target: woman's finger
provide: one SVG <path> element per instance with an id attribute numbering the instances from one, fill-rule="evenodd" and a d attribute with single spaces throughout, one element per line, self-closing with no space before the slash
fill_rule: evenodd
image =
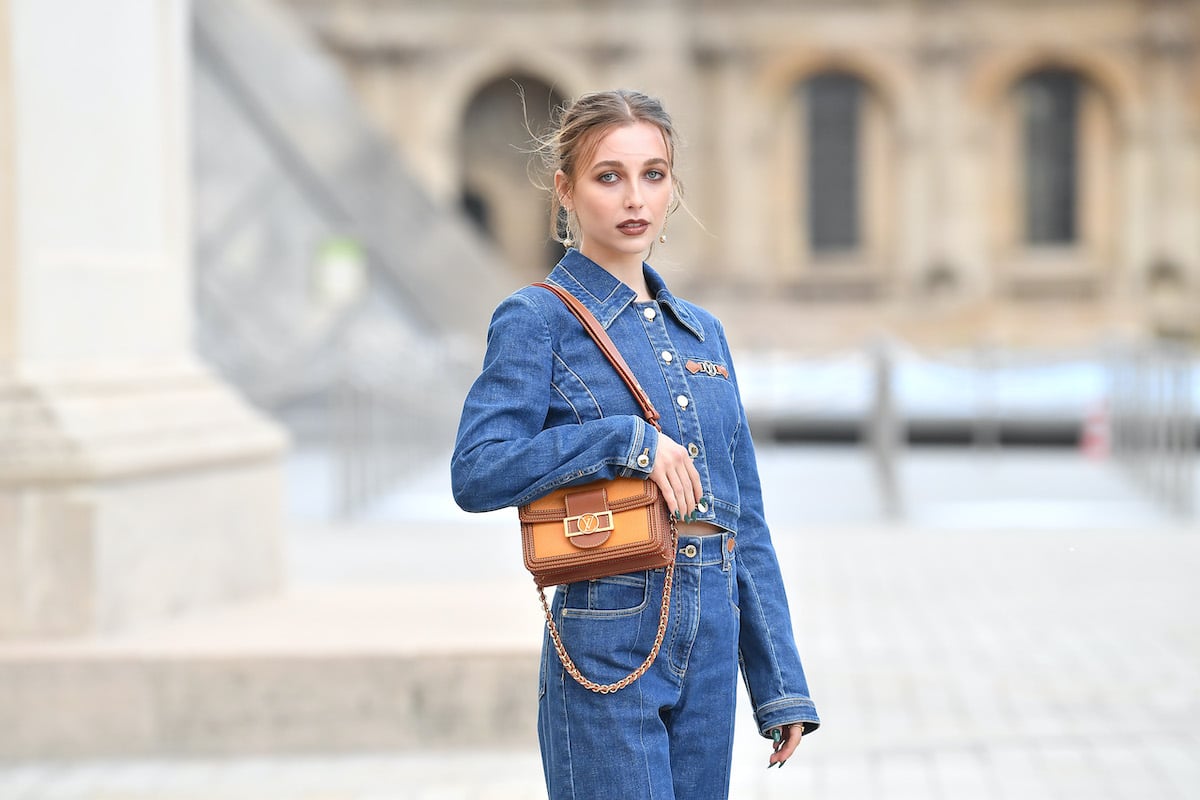
<path id="1" fill-rule="evenodd" d="M 689 457 L 686 463 L 686 478 L 692 493 L 693 502 L 692 507 L 695 508 L 703 497 L 704 493 L 699 472 L 696 468 L 693 460 Z"/>
<path id="2" fill-rule="evenodd" d="M 670 511 L 678 514 L 680 520 L 695 510 L 699 495 L 694 490 L 695 481 L 691 474 L 695 469 L 690 457 L 685 449 L 665 435 L 660 435 L 655 461 L 649 477 L 658 485 Z"/>
<path id="3" fill-rule="evenodd" d="M 677 473 L 678 477 L 677 496 L 680 507 L 680 511 L 681 517 L 685 517 L 693 511 L 695 507 L 694 503 L 691 497 L 690 482 L 687 477 L 685 470 L 681 467 Z"/>
<path id="4" fill-rule="evenodd" d="M 783 727 L 779 741 L 773 743 L 774 751 L 769 760 L 768 768 L 777 765 L 781 767 L 792 755 L 802 740 L 803 730 L 803 724 L 797 723 Z"/>
<path id="5" fill-rule="evenodd" d="M 668 506 L 668 511 L 674 513 L 680 509 L 680 504 L 678 498 L 678 492 L 672 480 L 669 476 L 664 476 L 661 480 L 657 480 L 661 494 Z"/>

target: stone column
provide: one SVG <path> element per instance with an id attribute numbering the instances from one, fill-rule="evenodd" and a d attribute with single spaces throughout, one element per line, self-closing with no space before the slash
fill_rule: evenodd
<path id="1" fill-rule="evenodd" d="M 762 125 L 751 96 L 754 64 L 750 53 L 739 47 L 725 47 L 708 52 L 714 74 L 713 101 L 708 122 L 714 139 L 714 160 L 707 168 L 708 206 L 715 211 L 714 217 L 704 221 L 715 236 L 709 240 L 709 248 L 717 253 L 719 259 L 713 272 L 713 280 L 740 293 L 769 289 L 795 274 L 795 264 L 783 265 L 765 251 L 764 243 L 770 240 L 770 226 L 779 212 L 772 207 L 771 182 L 760 168 L 761 160 L 751 156 L 772 144 L 759 135 Z M 785 169 L 784 181 L 796 181 L 795 172 Z"/>
<path id="2" fill-rule="evenodd" d="M 928 11 L 922 22 L 923 35 L 916 45 L 916 66 L 923 91 L 919 119 L 904 118 L 905 139 L 912 138 L 913 158 L 919 161 L 920 198 L 912 197 L 916 207 L 908 211 L 914 233 L 905 235 L 908 246 L 905 253 L 906 288 L 918 288 L 931 298 L 945 291 L 960 300 L 980 290 L 983 236 L 970 228 L 980 213 L 974 200 L 980 190 L 979 152 L 972 153 L 968 119 L 961 101 L 966 90 L 963 77 L 969 67 L 969 55 L 963 42 L 967 39 L 960 16 L 936 7 Z M 950 285 L 938 286 L 940 280 L 948 281 Z"/>
<path id="3" fill-rule="evenodd" d="M 188 96 L 190 10 L 187 0 L 111 0 L 102 4 L 61 0 L 0 0 L 0 639 L 108 631 L 177 612 L 274 590 L 280 582 L 282 432 L 250 409 L 191 353 Z"/>
<path id="4" fill-rule="evenodd" d="M 1154 185 L 1153 200 L 1155 204 L 1153 238 L 1154 258 L 1164 258 L 1180 270 L 1179 278 L 1184 280 L 1197 263 L 1197 214 L 1200 210 L 1197 198 L 1198 159 L 1194 150 L 1192 99 L 1188 90 L 1190 72 L 1195 69 L 1197 50 L 1188 31 L 1186 20 L 1177 7 L 1167 5 L 1152 13 L 1148 23 L 1150 29 L 1146 37 L 1149 105 L 1153 133 Z"/>

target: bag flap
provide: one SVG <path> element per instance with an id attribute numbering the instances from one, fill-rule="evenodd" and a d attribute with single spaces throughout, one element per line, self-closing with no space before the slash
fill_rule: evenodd
<path id="1" fill-rule="evenodd" d="M 520 522 L 544 522 L 560 520 L 574 514 L 607 510 L 615 513 L 644 507 L 658 501 L 659 493 L 657 485 L 650 480 L 627 478 L 621 478 L 609 481 L 595 481 L 577 486 L 562 488 L 519 508 Z M 580 509 L 573 512 L 569 508 Z"/>

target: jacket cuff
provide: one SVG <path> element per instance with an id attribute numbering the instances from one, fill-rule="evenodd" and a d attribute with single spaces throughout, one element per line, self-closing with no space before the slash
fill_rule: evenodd
<path id="1" fill-rule="evenodd" d="M 624 477 L 648 477 L 654 465 L 658 441 L 658 431 L 640 417 L 632 417 L 634 424 L 634 429 L 630 448 L 626 456 Z"/>
<path id="2" fill-rule="evenodd" d="M 788 697 L 774 701 L 756 709 L 755 716 L 760 734 L 765 738 L 770 738 L 770 729 L 803 722 L 805 736 L 818 728 L 820 723 L 813 701 L 806 697 Z"/>

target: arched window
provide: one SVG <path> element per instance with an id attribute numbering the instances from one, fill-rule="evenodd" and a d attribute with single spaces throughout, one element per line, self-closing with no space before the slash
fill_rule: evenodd
<path id="1" fill-rule="evenodd" d="M 1058 245 L 1075 243 L 1078 237 L 1078 172 L 1079 111 L 1082 82 L 1075 72 L 1059 69 L 1043 69 L 1026 76 L 1016 87 L 1019 119 L 1022 168 L 1024 239 L 1030 245 Z"/>
<path id="2" fill-rule="evenodd" d="M 1095 71 L 1059 62 L 1030 65 L 1013 75 L 997 105 L 988 111 L 987 139 L 995 157 L 989 169 L 986 222 L 990 240 L 990 253 L 999 287 L 1014 297 L 1090 297 L 1103 290 L 1120 268 L 1123 227 L 1120 223 L 1121 187 L 1119 118 L 1115 96 Z"/>
<path id="3" fill-rule="evenodd" d="M 549 238 L 548 197 L 533 181 L 550 181 L 549 176 L 539 175 L 540 162 L 528 153 L 532 145 L 530 133 L 541 134 L 549 124 L 551 109 L 563 101 L 544 81 L 525 75 L 497 77 L 478 89 L 468 104 L 462 120 L 460 201 L 464 211 L 497 246 L 514 269 L 526 277 L 542 277 L 561 255 L 563 248 Z M 525 101 L 523 106 L 518 87 L 524 91 Z"/>
<path id="4" fill-rule="evenodd" d="M 809 73 L 792 83 L 779 110 L 777 148 L 772 156 L 773 170 L 769 178 L 774 194 L 771 211 L 770 257 L 780 278 L 814 297 L 852 298 L 887 290 L 895 262 L 895 196 L 895 114 L 883 91 L 863 73 L 838 64 Z"/>
<path id="5" fill-rule="evenodd" d="M 840 72 L 830 72 L 813 76 L 802 85 L 807 150 L 806 167 L 807 223 L 810 247 L 814 253 L 853 249 L 861 245 L 862 175 L 861 143 L 863 84 L 856 76 Z"/>

